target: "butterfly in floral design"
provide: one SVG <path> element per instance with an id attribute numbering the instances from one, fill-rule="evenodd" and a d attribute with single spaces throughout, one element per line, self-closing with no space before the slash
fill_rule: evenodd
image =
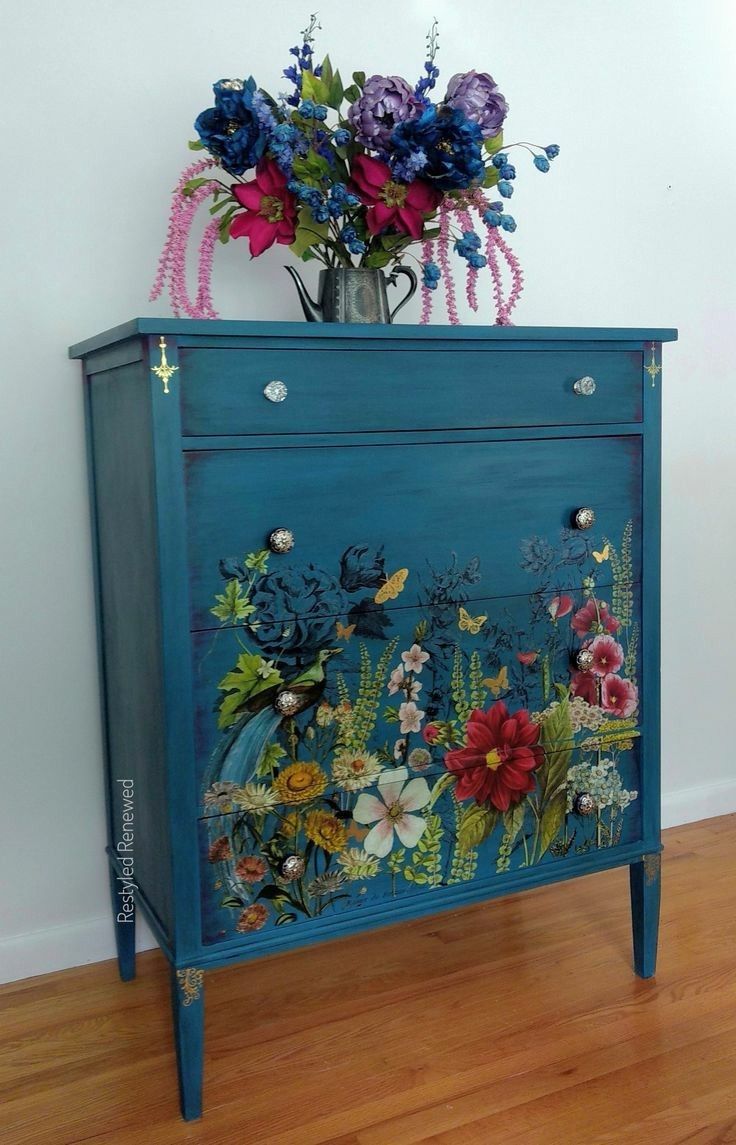
<path id="1" fill-rule="evenodd" d="M 475 617 L 471 616 L 463 606 L 459 606 L 459 610 L 458 625 L 461 631 L 466 631 L 473 635 L 478 634 L 488 618 L 486 614 Z"/>
<path id="2" fill-rule="evenodd" d="M 509 686 L 508 668 L 504 664 L 500 669 L 496 676 L 485 678 L 482 681 L 483 685 L 489 689 L 494 697 L 498 697 L 501 692 L 508 690 Z"/>
<path id="3" fill-rule="evenodd" d="M 610 553 L 610 545 L 606 544 L 602 551 L 596 551 L 594 550 L 592 554 L 597 563 L 601 564 L 609 559 Z"/>
<path id="4" fill-rule="evenodd" d="M 374 600 L 375 604 L 382 604 L 389 600 L 395 600 L 403 590 L 408 574 L 408 569 L 403 568 L 398 570 L 394 573 L 380 586 L 375 595 Z"/>
<path id="5" fill-rule="evenodd" d="M 336 623 L 336 636 L 338 640 L 343 640 L 347 642 L 349 641 L 355 630 L 356 626 L 355 624 L 347 625 L 343 625 L 339 619 Z"/>

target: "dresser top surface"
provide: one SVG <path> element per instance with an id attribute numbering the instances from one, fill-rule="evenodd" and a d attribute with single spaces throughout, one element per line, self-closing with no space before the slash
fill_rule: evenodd
<path id="1" fill-rule="evenodd" d="M 96 351 L 136 337 L 161 334 L 190 339 L 246 338 L 299 341 L 322 340 L 328 341 L 353 340 L 399 343 L 450 341 L 454 342 L 514 344 L 573 342 L 632 343 L 676 341 L 679 332 L 673 328 L 619 328 L 492 326 L 469 325 L 461 326 L 426 325 L 315 324 L 306 322 L 224 321 L 145 317 L 132 320 L 70 347 L 69 354 L 71 358 L 81 358 Z"/>

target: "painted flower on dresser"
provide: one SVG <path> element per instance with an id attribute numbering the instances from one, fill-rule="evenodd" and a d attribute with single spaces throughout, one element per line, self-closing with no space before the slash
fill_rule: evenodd
<path id="1" fill-rule="evenodd" d="M 543 751 L 538 745 L 540 727 L 531 721 L 527 711 L 521 709 L 511 715 L 503 702 L 498 701 L 487 711 L 475 710 L 471 713 L 465 729 L 467 741 L 466 746 L 445 753 L 445 765 L 457 778 L 455 791 L 459 800 L 474 798 L 477 804 L 488 804 L 501 811 L 507 811 L 512 803 L 518 803 L 535 788 L 534 772 L 542 765 L 544 758 Z"/>
<path id="2" fill-rule="evenodd" d="M 299 568 L 290 568 L 272 572 L 257 581 L 250 598 L 258 618 L 257 627 L 253 629 L 253 635 L 260 646 L 268 655 L 291 656 L 295 654 L 306 656 L 330 644 L 335 632 L 335 617 L 345 615 L 348 607 L 347 598 L 338 580 L 324 571 L 310 564 Z"/>
<path id="3" fill-rule="evenodd" d="M 377 786 L 377 796 L 363 793 L 359 796 L 353 811 L 353 817 L 356 823 L 372 826 L 364 841 L 364 848 L 367 853 L 382 857 L 388 855 L 394 845 L 394 832 L 404 847 L 413 849 L 418 843 L 426 827 L 426 820 L 415 813 L 426 806 L 430 799 L 430 791 L 425 778 L 409 779 L 409 774 L 405 766 L 382 774 Z"/>

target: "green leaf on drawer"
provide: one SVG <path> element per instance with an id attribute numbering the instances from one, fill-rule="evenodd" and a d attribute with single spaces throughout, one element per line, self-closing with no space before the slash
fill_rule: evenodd
<path id="1" fill-rule="evenodd" d="M 569 700 L 566 694 L 552 710 L 542 725 L 540 742 L 545 751 L 545 762 L 537 773 L 540 796 L 541 820 L 537 861 L 543 856 L 560 831 L 564 822 L 567 796 L 566 792 L 567 774 L 572 752 L 571 747 L 573 732 L 569 709 Z"/>
<path id="2" fill-rule="evenodd" d="M 242 909 L 245 904 L 241 898 L 233 896 L 226 896 L 221 900 L 220 905 L 221 908 L 231 908 Z"/>
<path id="3" fill-rule="evenodd" d="M 219 689 L 229 693 L 221 702 L 218 723 L 221 729 L 227 727 L 236 721 L 238 714 L 248 701 L 264 691 L 274 688 L 283 682 L 280 671 L 258 654 L 244 652 L 238 658 L 235 669 L 227 674 L 218 685 Z"/>
<path id="4" fill-rule="evenodd" d="M 274 742 L 266 745 L 262 753 L 256 769 L 256 776 L 260 778 L 271 775 L 279 760 L 286 755 L 284 748 L 279 744 Z"/>
<path id="5" fill-rule="evenodd" d="M 434 806 L 438 799 L 449 787 L 453 786 L 456 781 L 456 777 L 452 773 L 447 773 L 439 778 L 433 786 L 430 799 L 427 805 L 427 810 L 431 810 Z"/>
<path id="6" fill-rule="evenodd" d="M 493 809 L 475 804 L 473 804 L 463 810 L 458 829 L 458 853 L 463 855 L 476 848 L 490 836 L 497 819 L 497 812 Z"/>
<path id="7" fill-rule="evenodd" d="M 254 607 L 243 593 L 240 581 L 236 578 L 232 578 L 227 582 L 224 594 L 216 595 L 216 606 L 211 609 L 211 613 L 224 622 L 235 623 L 246 618 L 255 611 Z"/>

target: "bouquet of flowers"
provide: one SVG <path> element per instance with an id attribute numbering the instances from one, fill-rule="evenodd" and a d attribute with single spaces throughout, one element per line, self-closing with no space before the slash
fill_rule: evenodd
<path id="1" fill-rule="evenodd" d="M 293 89 L 274 99 L 252 79 L 223 79 L 214 85 L 214 105 L 198 115 L 191 149 L 207 153 L 184 171 L 174 191 L 169 229 L 150 299 L 159 298 L 167 282 L 174 314 L 215 319 L 210 283 L 215 244 L 246 237 L 254 259 L 276 244 L 284 244 L 303 261 L 316 260 L 325 267 L 397 267 L 409 259 L 418 261 L 422 278 L 422 322 L 429 321 L 434 291 L 443 283 L 450 323 L 459 323 L 450 255 L 452 250 L 465 266 L 469 307 L 478 310 L 477 282 L 480 269 L 490 270 L 497 322 L 507 325 L 524 283 L 519 265 L 504 236 L 517 228 L 506 207 L 513 193 L 516 171 L 502 133 L 509 106 L 493 78 L 486 72 L 469 71 L 452 76 L 442 99 L 433 102 L 438 77 L 436 21 L 429 32 L 423 75 L 414 86 L 401 77 L 354 73 L 348 87 L 327 57 L 315 66 L 313 47 L 317 21 L 313 15 L 298 47 L 290 49 L 295 61 L 282 73 Z M 198 253 L 198 291 L 193 300 L 187 290 L 186 261 L 193 223 L 200 205 L 208 201 L 211 218 L 202 235 Z M 559 147 L 511 144 L 530 153 L 535 169 L 547 173 Z"/>

